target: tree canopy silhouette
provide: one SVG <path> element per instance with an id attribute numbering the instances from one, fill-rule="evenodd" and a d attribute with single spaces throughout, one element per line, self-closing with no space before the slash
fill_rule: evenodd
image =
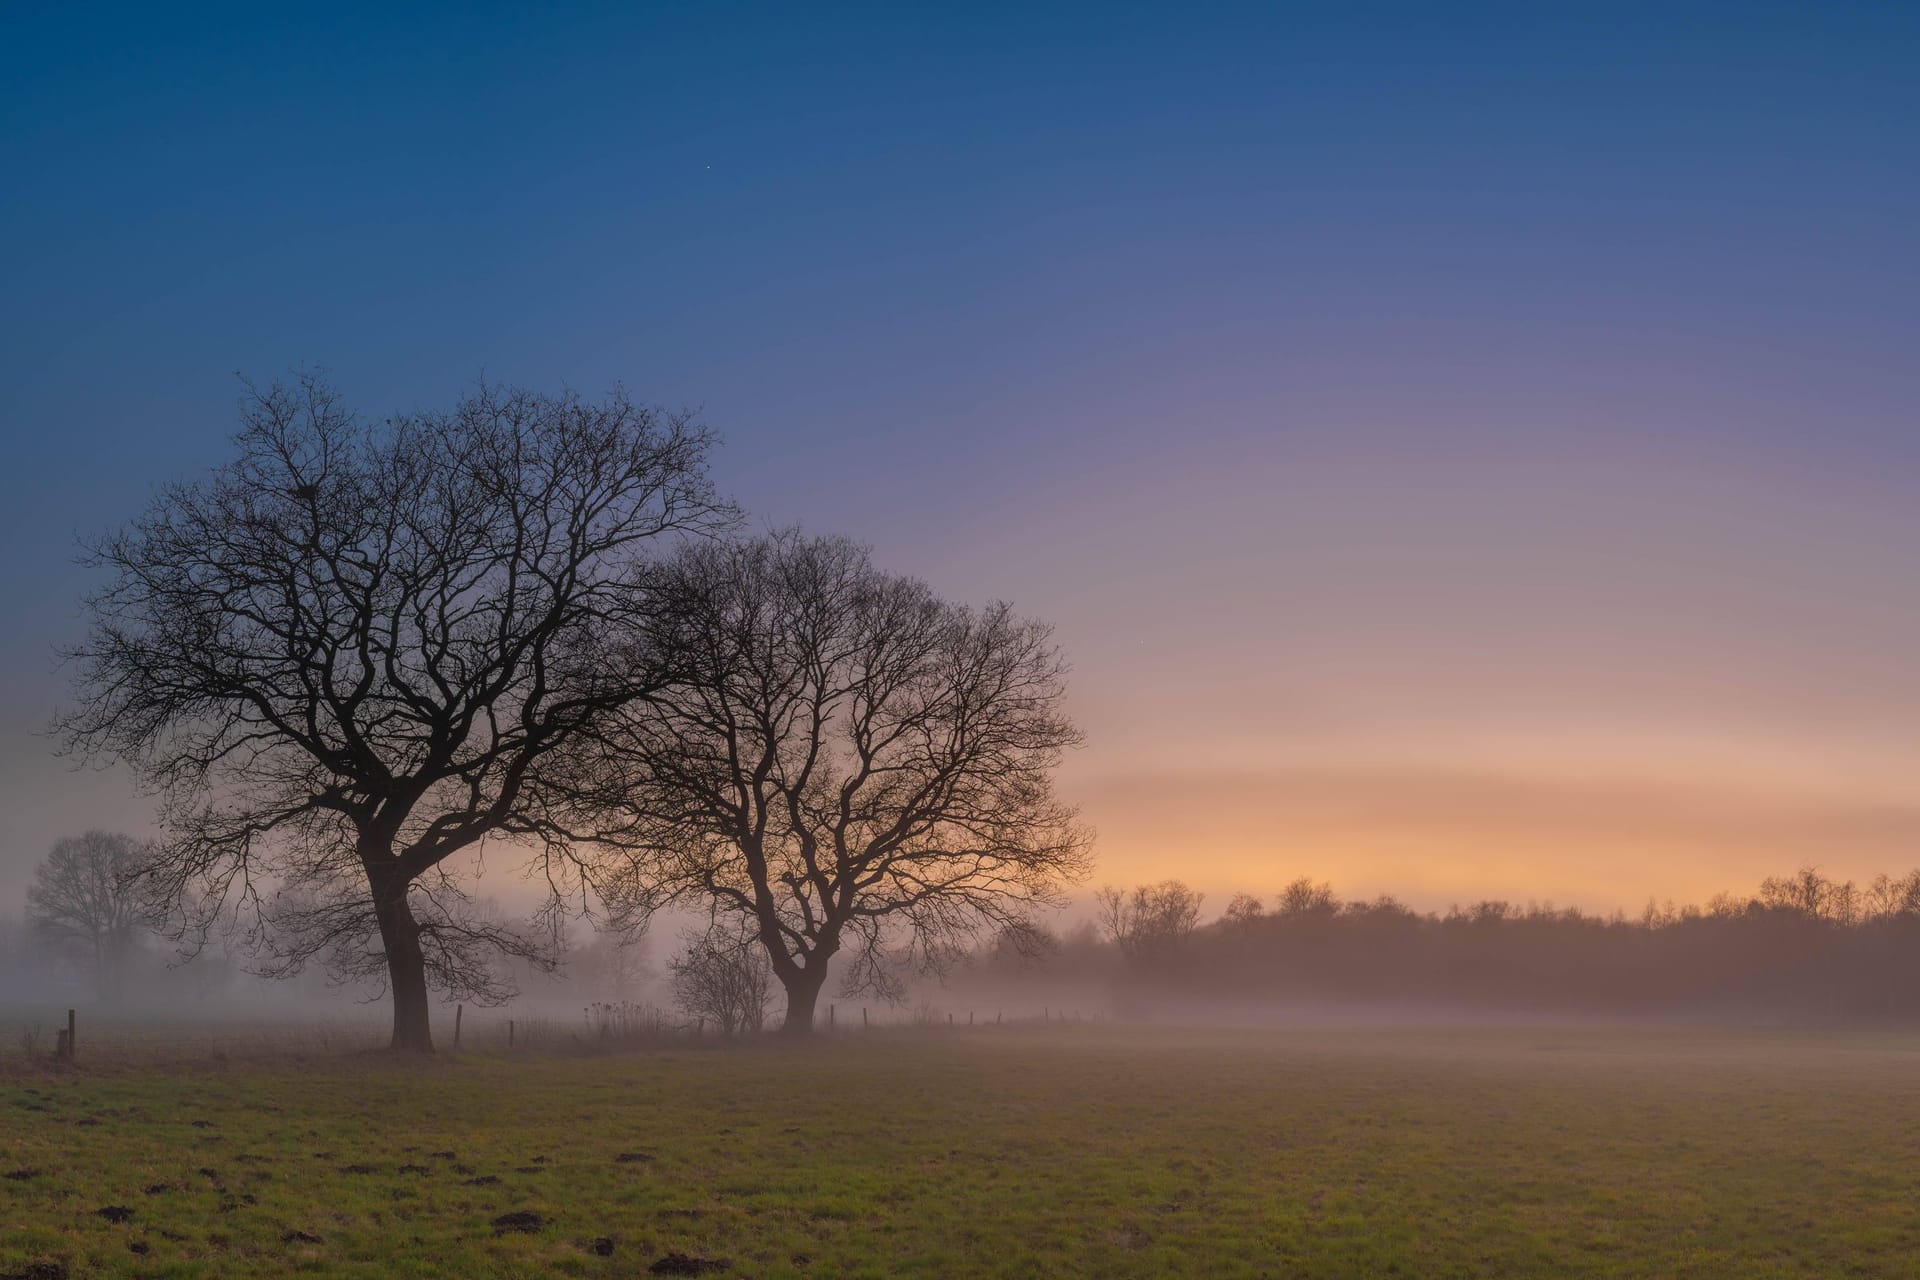
<path id="1" fill-rule="evenodd" d="M 456 994 L 492 995 L 484 959 L 492 947 L 538 956 L 537 942 L 470 911 L 452 859 L 494 833 L 527 833 L 538 771 L 560 746 L 660 678 L 651 668 L 603 661 L 604 638 L 631 627 L 648 606 L 637 557 L 667 535 L 713 531 L 733 518 L 705 475 L 710 435 L 687 416 L 640 407 L 618 391 L 598 402 L 483 385 L 451 408 L 362 422 L 318 376 L 248 392 L 232 458 L 204 480 L 167 486 L 143 515 L 89 548 L 108 582 L 88 599 L 89 635 L 75 652 L 78 703 L 58 725 L 70 752 L 128 762 L 163 798 L 165 837 L 140 869 L 154 895 L 187 913 L 176 926 L 189 936 L 235 896 L 253 905 L 285 969 L 320 955 L 347 970 L 382 969 L 392 995 L 394 1048 L 430 1050 L 429 984 Z"/>
<path id="2" fill-rule="evenodd" d="M 1050 786 L 1052 768 L 1080 735 L 1061 713 L 1064 668 L 1047 628 L 999 604 L 976 610 L 945 603 L 918 580 L 884 574 L 853 542 L 783 532 L 752 540 L 691 545 L 648 571 L 657 606 L 645 621 L 648 649 L 680 656 L 680 679 L 628 704 L 582 739 L 572 804 L 594 818 L 562 820 L 565 829 L 589 825 L 625 853 L 629 909 L 643 913 L 675 901 L 743 920 L 786 992 L 785 1031 L 810 1031 L 828 964 L 839 956 L 848 990 L 896 991 L 901 964 L 937 967 L 989 928 L 1027 934 L 1035 908 L 1059 904 L 1061 889 L 1087 873 L 1088 838 Z"/>
<path id="3" fill-rule="evenodd" d="M 26 896 L 27 914 L 37 933 L 77 952 L 91 971 L 100 998 L 113 1001 L 121 992 L 127 959 L 154 918 L 152 909 L 129 880 L 148 856 L 148 849 L 129 835 L 96 830 L 58 840 L 36 870 Z"/>

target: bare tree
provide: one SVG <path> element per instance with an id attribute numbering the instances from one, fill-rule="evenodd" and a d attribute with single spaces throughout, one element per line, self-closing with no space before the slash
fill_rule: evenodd
<path id="1" fill-rule="evenodd" d="M 318 955 L 381 977 L 392 992 L 395 1049 L 431 1050 L 428 986 L 463 995 L 490 995 L 486 955 L 496 947 L 536 956 L 532 941 L 466 911 L 456 858 L 492 834 L 526 834 L 531 796 L 545 758 L 653 675 L 602 661 L 603 642 L 646 610 L 635 555 L 664 535 L 711 530 L 731 518 L 704 475 L 710 436 L 686 417 L 637 406 L 618 391 L 600 402 L 483 386 L 446 412 L 419 412 L 363 424 L 319 378 L 248 391 L 234 457 L 204 481 L 167 487 L 144 515 L 89 548 L 110 581 L 89 599 L 90 636 L 76 651 L 78 705 L 59 725 L 70 752 L 128 762 L 162 797 L 167 837 L 143 869 L 156 896 L 188 911 L 175 927 L 189 941 L 231 897 L 250 904 L 285 973 Z M 277 914 L 266 893 L 287 888 Z"/>
<path id="2" fill-rule="evenodd" d="M 604 930 L 595 932 L 587 942 L 571 950 L 567 965 L 570 976 L 585 989 L 610 1000 L 630 1000 L 646 979 L 648 968 L 648 935 L 642 930 Z"/>
<path id="3" fill-rule="evenodd" d="M 126 962 L 144 932 L 154 923 L 153 912 L 129 880 L 150 854 L 148 848 L 127 835 L 96 830 L 58 840 L 37 868 L 27 894 L 27 915 L 36 932 L 79 953 L 93 977 L 100 998 L 116 1000 L 123 986 Z"/>
<path id="4" fill-rule="evenodd" d="M 1199 909 L 1205 897 L 1176 879 L 1138 887 L 1128 891 L 1103 886 L 1096 895 L 1096 912 L 1101 927 L 1131 966 L 1146 967 L 1163 959 L 1192 936 L 1198 925 Z"/>
<path id="5" fill-rule="evenodd" d="M 1337 913 L 1340 905 L 1329 883 L 1317 883 L 1306 877 L 1300 877 L 1289 883 L 1276 897 L 1274 911 L 1277 916 L 1296 918 L 1313 916 L 1324 917 Z"/>
<path id="6" fill-rule="evenodd" d="M 917 580 L 883 574 L 859 544 L 785 532 L 749 541 L 690 546 L 649 574 L 659 602 L 651 647 L 689 657 L 684 679 L 632 703 L 592 738 L 572 800 L 597 814 L 601 834 L 629 854 L 631 906 L 644 913 L 670 902 L 691 902 L 749 925 L 786 992 L 785 1031 L 808 1032 L 830 961 L 842 955 L 844 988 L 896 996 L 904 968 L 936 969 L 960 955 L 981 930 L 1027 930 L 1036 908 L 1059 904 L 1062 887 L 1086 874 L 1089 839 L 1051 788 L 1051 771 L 1079 734 L 1062 715 L 1063 665 L 1046 627 L 997 604 L 977 611 L 945 603 Z"/>
<path id="7" fill-rule="evenodd" d="M 670 985 L 676 1005 L 690 1016 L 715 1022 L 725 1037 L 762 1031 L 772 988 L 772 973 L 767 955 L 751 928 L 735 917 L 725 921 L 715 920 L 707 930 L 688 933 L 682 953 L 669 962 Z"/>
<path id="8" fill-rule="evenodd" d="M 1892 879 L 1884 873 L 1875 876 L 1866 893 L 1866 914 L 1878 918 L 1920 916 L 1920 870 Z"/>
<path id="9" fill-rule="evenodd" d="M 1760 886 L 1757 899 L 1766 908 L 1795 912 L 1813 918 L 1844 924 L 1853 923 L 1860 911 L 1860 895 L 1851 881 L 1837 882 L 1825 876 L 1815 867 L 1804 866 L 1790 877 L 1767 877 Z"/>
<path id="10" fill-rule="evenodd" d="M 1265 910 L 1263 903 L 1258 897 L 1244 892 L 1235 892 L 1229 902 L 1221 918 L 1229 925 L 1235 927 L 1247 926 L 1264 918 Z"/>

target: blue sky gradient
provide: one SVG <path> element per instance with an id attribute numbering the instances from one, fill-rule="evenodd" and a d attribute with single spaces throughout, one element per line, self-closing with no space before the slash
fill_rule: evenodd
<path id="1" fill-rule="evenodd" d="M 1265 889 L 1301 871 L 1430 903 L 1491 892 L 1608 905 L 1743 886 L 1804 857 L 1849 875 L 1920 859 L 1920 590 L 1911 568 L 1919 541 L 1920 9 L 1909 5 L 1339 5 L 1315 6 L 671 6 L 199 8 L 49 6 L 12 13 L 0 49 L 0 425 L 0 599 L 0 896 L 63 830 L 147 812 L 115 775 L 69 775 L 34 735 L 59 698 L 49 654 L 77 620 L 73 541 L 222 457 L 236 374 L 323 365 L 367 412 L 442 402 L 478 376 L 701 406 L 726 439 L 718 477 L 764 521 L 849 532 L 958 597 L 1006 596 L 1059 624 L 1091 743 L 1069 770 L 1118 879 L 1178 866 L 1208 887 Z"/>

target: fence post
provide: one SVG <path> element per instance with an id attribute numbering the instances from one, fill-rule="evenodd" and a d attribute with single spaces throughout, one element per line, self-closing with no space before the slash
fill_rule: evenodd
<path id="1" fill-rule="evenodd" d="M 829 1011 L 829 1026 L 831 1030 L 835 1026 L 836 1016 L 836 1006 L 830 1002 Z"/>
<path id="2" fill-rule="evenodd" d="M 869 1027 L 867 1007 L 863 1006 L 861 1011 L 862 1013 L 862 1020 L 863 1030 Z"/>
<path id="3" fill-rule="evenodd" d="M 509 1019 L 509 1049 L 513 1048 L 515 1041 L 515 1020 Z"/>
<path id="4" fill-rule="evenodd" d="M 456 1004 L 456 1017 L 454 1031 L 454 1044 L 457 1049 L 461 1045 L 462 1025 L 464 1006 Z"/>
<path id="5" fill-rule="evenodd" d="M 971 1027 L 974 1025 L 975 1017 L 974 1011 L 970 1010 L 969 1015 L 969 1021 L 968 1025 Z"/>

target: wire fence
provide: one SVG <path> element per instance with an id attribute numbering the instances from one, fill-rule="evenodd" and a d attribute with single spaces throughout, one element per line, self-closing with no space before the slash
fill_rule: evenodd
<path id="1" fill-rule="evenodd" d="M 231 1017 L 172 1018 L 146 1010 L 37 1006 L 0 1009 L 0 1074 L 77 1062 L 104 1067 L 136 1067 L 188 1062 L 256 1061 L 365 1054 L 386 1047 L 392 1030 L 388 1014 L 374 1006 L 361 1014 L 296 1019 Z M 585 1053 L 749 1042 L 778 1032 L 781 1020 L 776 1010 L 757 1033 L 726 1035 L 717 1023 L 638 1001 L 591 1002 L 572 1014 L 552 1009 L 453 1007 L 435 1010 L 435 1039 L 440 1049 L 483 1054 Z M 909 1031 L 976 1031 L 1105 1021 L 1104 1013 L 1046 1008 L 1039 1013 L 952 1009 L 930 1005 L 864 1005 L 832 1001 L 822 1005 L 812 1028 L 820 1036 Z"/>

